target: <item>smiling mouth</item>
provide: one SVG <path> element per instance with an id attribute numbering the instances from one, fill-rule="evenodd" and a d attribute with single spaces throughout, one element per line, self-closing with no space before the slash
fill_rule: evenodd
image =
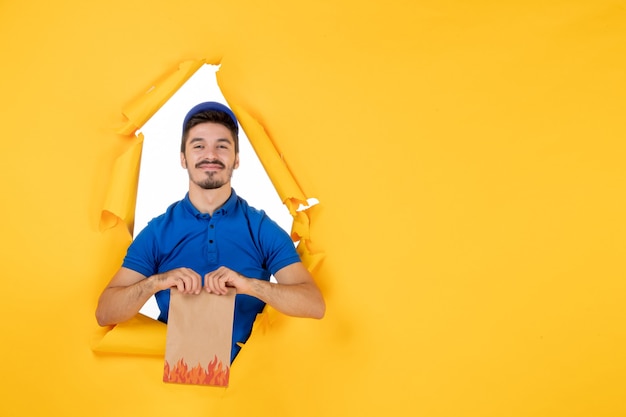
<path id="1" fill-rule="evenodd" d="M 212 162 L 207 161 L 203 161 L 197 164 L 196 163 L 196 168 L 217 169 L 223 169 L 225 165 L 220 162 L 216 161 L 210 161 Z"/>

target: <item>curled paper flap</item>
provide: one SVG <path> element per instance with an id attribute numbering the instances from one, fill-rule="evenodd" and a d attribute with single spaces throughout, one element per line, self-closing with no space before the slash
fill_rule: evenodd
<path id="1" fill-rule="evenodd" d="M 274 145 L 261 124 L 240 107 L 236 105 L 231 106 L 250 141 L 262 164 L 283 203 L 289 199 L 296 199 L 299 203 L 306 204 L 307 199 L 286 165 L 277 151 Z"/>
<path id="2" fill-rule="evenodd" d="M 292 240 L 297 241 L 303 239 L 310 239 L 310 220 L 307 211 L 297 211 L 293 217 L 294 218 L 292 226 L 292 230 L 291 234 Z"/>
<path id="3" fill-rule="evenodd" d="M 113 354 L 130 355 L 163 356 L 165 352 L 167 326 L 161 322 L 140 314 L 123 323 L 118 324 L 106 333 L 100 340 L 96 340 L 92 346 L 92 350 L 96 352 Z"/>
<path id="4" fill-rule="evenodd" d="M 116 159 L 101 214 L 100 223 L 99 227 L 101 232 L 113 227 L 121 220 L 127 225 L 129 232 L 133 227 L 135 206 L 137 191 L 137 183 L 139 172 L 139 164 L 143 140 L 143 135 L 140 134 L 132 145 L 121 155 Z"/>
<path id="5" fill-rule="evenodd" d="M 123 108 L 122 112 L 127 119 L 127 123 L 117 132 L 123 135 L 131 135 L 139 128 L 145 124 L 167 101 L 205 62 L 204 60 L 194 60 L 183 62 L 179 64 L 178 69 L 164 76 L 153 85 L 141 96 Z"/>
<path id="6" fill-rule="evenodd" d="M 143 139 L 143 135 L 138 134 L 139 139 L 125 152 L 117 158 L 114 165 L 110 184 L 107 190 L 105 202 L 102 210 L 99 228 L 103 231 L 115 226 L 120 220 L 125 223 L 132 234 L 137 193 L 137 184 Z M 136 139 L 134 135 L 137 129 L 144 125 L 163 105 L 205 62 L 204 60 L 193 60 L 180 63 L 177 70 L 165 75 L 151 86 L 144 94 L 124 107 L 122 113 L 127 119 L 126 124 L 116 133 Z"/>
<path id="7" fill-rule="evenodd" d="M 238 105 L 230 105 L 237 116 L 261 162 L 281 199 L 294 218 L 291 234 L 292 240 L 296 241 L 300 240 L 298 251 L 305 266 L 312 272 L 319 264 L 324 256 L 321 252 L 315 253 L 311 252 L 310 247 L 307 243 L 310 239 L 310 228 L 311 224 L 309 200 L 300 187 L 261 124 Z M 299 209 L 304 206 L 308 208 Z"/>

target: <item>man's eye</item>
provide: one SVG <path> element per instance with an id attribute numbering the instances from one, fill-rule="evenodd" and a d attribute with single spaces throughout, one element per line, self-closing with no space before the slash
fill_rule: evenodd
<path id="1" fill-rule="evenodd" d="M 196 145 L 195 144 L 194 149 L 201 149 L 204 147 L 201 145 Z"/>

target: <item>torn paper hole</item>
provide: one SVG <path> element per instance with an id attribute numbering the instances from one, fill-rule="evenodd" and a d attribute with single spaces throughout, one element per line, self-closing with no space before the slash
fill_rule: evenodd
<path id="1" fill-rule="evenodd" d="M 139 174 L 135 218 L 134 237 L 138 234 L 151 219 L 163 213 L 170 204 L 183 198 L 188 189 L 188 172 L 180 166 L 180 141 L 182 133 L 182 122 L 189 109 L 200 102 L 215 101 L 228 105 L 218 86 L 216 76 L 219 66 L 213 65 L 203 65 L 139 130 L 137 134 L 142 133 L 144 137 Z M 289 234 L 292 227 L 293 218 L 283 203 L 250 143 L 244 131 L 240 128 L 239 140 L 240 144 L 240 167 L 234 171 L 232 184 L 237 193 L 249 202 L 251 206 L 263 210 Z M 153 296 L 139 312 L 155 319 L 159 311 Z"/>

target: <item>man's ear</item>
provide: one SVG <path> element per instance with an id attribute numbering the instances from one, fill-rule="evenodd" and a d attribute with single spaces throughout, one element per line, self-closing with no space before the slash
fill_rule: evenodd
<path id="1" fill-rule="evenodd" d="M 184 153 L 182 152 L 181 151 L 180 156 L 181 164 L 182 168 L 187 169 L 187 165 Z"/>
<path id="2" fill-rule="evenodd" d="M 237 169 L 239 166 L 239 153 L 237 153 L 236 156 L 234 165 L 234 169 Z"/>

